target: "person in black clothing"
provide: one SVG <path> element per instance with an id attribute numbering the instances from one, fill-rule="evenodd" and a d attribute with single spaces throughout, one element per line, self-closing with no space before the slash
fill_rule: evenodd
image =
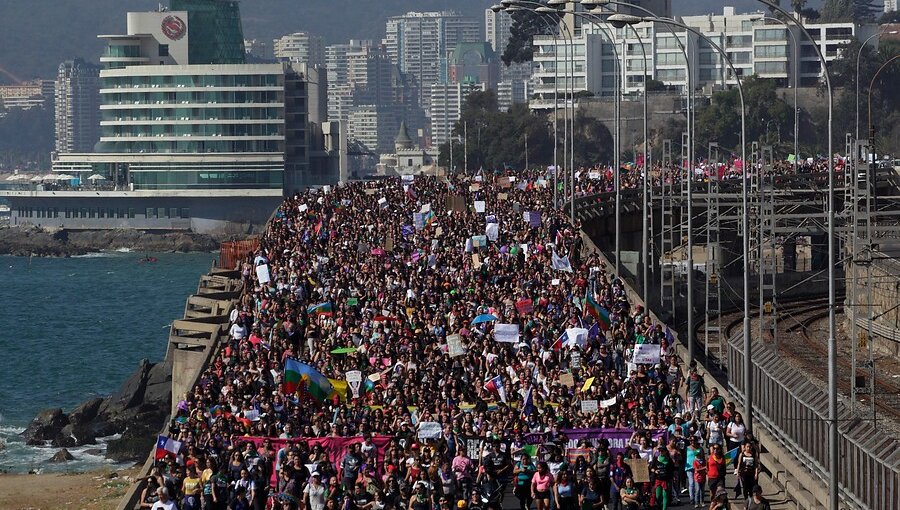
<path id="1" fill-rule="evenodd" d="M 667 510 L 670 498 L 669 494 L 673 481 L 675 465 L 666 448 L 661 448 L 657 457 L 652 460 L 650 467 L 650 471 L 655 477 L 654 489 L 655 501 L 658 509 Z"/>

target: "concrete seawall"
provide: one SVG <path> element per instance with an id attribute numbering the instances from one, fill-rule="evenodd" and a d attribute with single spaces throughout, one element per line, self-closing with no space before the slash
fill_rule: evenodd
<path id="1" fill-rule="evenodd" d="M 222 338 L 228 338 L 228 316 L 242 294 L 243 285 L 239 271 L 213 268 L 209 273 L 200 277 L 197 292 L 187 298 L 183 318 L 173 321 L 170 331 L 166 359 L 172 363 L 172 407 L 161 432 L 167 431 L 168 423 L 178 404 L 195 385 L 203 372 L 218 351 Z M 155 451 L 151 448 L 149 455 L 137 477 L 137 481 L 120 500 L 117 510 L 133 510 L 139 506 L 141 495 L 145 487 L 145 480 L 153 465 Z"/>

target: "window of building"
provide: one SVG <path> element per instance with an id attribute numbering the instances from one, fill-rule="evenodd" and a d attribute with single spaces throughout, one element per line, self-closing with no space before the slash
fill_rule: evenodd
<path id="1" fill-rule="evenodd" d="M 755 37 L 757 41 L 779 41 L 786 40 L 787 35 L 784 28 L 774 28 L 772 29 L 760 29 L 755 32 Z"/>
<path id="2" fill-rule="evenodd" d="M 760 46 L 762 45 L 754 47 L 754 53 L 755 57 L 762 58 L 774 58 L 785 57 L 787 54 L 787 46 Z"/>
<path id="3" fill-rule="evenodd" d="M 133 208 L 129 208 L 128 211 L 128 218 L 132 218 L 131 219 L 135 218 L 135 209 Z"/>
<path id="4" fill-rule="evenodd" d="M 190 217 L 189 210 L 189 208 L 181 208 L 180 211 L 180 216 L 182 219 L 186 219 Z"/>
<path id="5" fill-rule="evenodd" d="M 172 218 L 177 218 L 179 217 L 178 210 L 177 208 L 169 208 L 167 217 Z"/>
<path id="6" fill-rule="evenodd" d="M 152 219 L 156 218 L 156 209 L 151 207 L 147 207 L 145 211 L 145 218 L 148 219 Z"/>
<path id="7" fill-rule="evenodd" d="M 755 72 L 758 74 L 785 73 L 787 68 L 786 62 L 755 62 Z"/>
<path id="8" fill-rule="evenodd" d="M 165 44 L 160 44 L 158 50 L 158 55 L 161 57 L 166 57 L 170 55 L 169 52 L 169 45 Z"/>

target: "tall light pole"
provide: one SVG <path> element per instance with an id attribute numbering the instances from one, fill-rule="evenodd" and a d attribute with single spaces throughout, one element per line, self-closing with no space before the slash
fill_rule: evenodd
<path id="1" fill-rule="evenodd" d="M 684 29 L 703 39 L 720 54 L 736 77 L 741 107 L 741 151 L 745 169 L 743 177 L 742 192 L 743 209 L 742 214 L 744 250 L 744 348 L 744 389 L 746 420 L 748 430 L 752 428 L 753 399 L 750 357 L 751 351 L 749 332 L 749 221 L 749 206 L 748 184 L 746 176 L 746 109 L 742 84 L 736 69 L 725 51 L 714 41 L 697 30 L 683 24 L 670 19 L 655 17 L 643 17 L 621 14 L 614 14 L 607 19 L 614 26 L 622 26 L 628 24 L 636 24 L 645 21 L 667 24 Z"/>
<path id="2" fill-rule="evenodd" d="M 620 164 L 620 110 L 621 88 L 621 64 L 615 40 L 609 32 L 603 30 L 609 39 L 615 55 L 617 71 L 615 93 L 616 108 L 615 117 L 614 156 L 615 228 L 614 243 L 615 274 L 618 278 L 620 273 L 621 257 L 620 245 L 621 223 L 620 199 L 621 197 L 619 168 Z M 549 0 L 547 5 L 558 8 L 565 7 L 569 2 L 576 6 L 579 2 L 571 0 Z M 595 19 L 583 12 L 578 12 L 573 9 L 573 11 L 565 11 L 566 14 L 571 14 L 574 18 L 578 17 L 596 23 Z M 540 12 L 548 13 L 552 11 L 551 7 L 536 8 Z M 574 222 L 574 191 L 573 189 L 572 214 Z M 573 98 L 573 134 L 574 132 L 574 96 Z M 574 173 L 574 156 L 572 162 L 572 170 Z M 574 79 L 574 68 L 573 70 L 573 81 Z M 574 155 L 574 144 L 573 146 L 573 157 Z"/>
<path id="3" fill-rule="evenodd" d="M 553 176 L 554 208 L 558 206 L 558 176 L 559 172 L 558 151 L 558 92 L 559 70 L 557 65 L 554 65 L 554 97 L 553 120 L 554 141 L 553 154 L 553 164 L 554 172 Z M 531 9 L 514 5 L 511 2 L 509 6 L 505 6 L 501 4 L 496 4 L 490 7 L 493 12 L 498 13 L 502 12 L 511 13 L 518 10 L 535 12 Z M 554 25 L 542 16 L 537 19 L 540 19 L 550 31 L 554 38 L 554 56 L 559 45 L 557 42 L 559 38 L 557 34 L 553 34 L 553 29 Z"/>
<path id="4" fill-rule="evenodd" d="M 782 14 L 789 21 L 796 25 L 812 43 L 821 64 L 828 92 L 827 161 L 829 177 L 828 184 L 827 217 L 828 245 L 828 325 L 829 332 L 828 345 L 828 372 L 829 410 L 828 414 L 829 428 L 828 448 L 829 454 L 829 510 L 838 510 L 839 504 L 838 469 L 839 471 L 838 410 L 836 318 L 835 260 L 836 254 L 835 209 L 835 183 L 833 153 L 833 95 L 829 71 L 819 44 L 802 24 L 790 13 L 779 5 L 768 0 L 759 0 L 767 7 Z"/>
<path id="5" fill-rule="evenodd" d="M 643 248 L 643 271 L 644 283 L 642 288 L 644 299 L 647 300 L 649 291 L 648 284 L 649 264 L 647 258 L 649 249 L 647 238 L 649 234 L 648 221 L 649 212 L 648 207 L 648 179 L 647 172 L 650 167 L 649 154 L 646 149 L 648 135 L 646 128 L 647 105 L 646 84 L 645 80 L 645 96 L 644 100 L 645 118 L 645 166 L 644 185 L 642 250 Z M 693 142 L 692 87 L 690 60 L 687 50 L 670 24 L 662 24 L 670 33 L 685 57 L 686 101 L 686 126 L 688 134 L 688 143 L 692 153 Z M 581 4 L 588 8 L 592 7 L 596 9 L 609 5 L 624 6 L 644 13 L 650 16 L 656 17 L 655 13 L 644 7 L 627 2 L 611 0 L 581 0 Z M 689 361 L 693 359 L 693 325 L 689 324 L 688 331 L 688 353 Z M 689 300 L 692 299 L 693 282 L 689 278 L 688 287 Z M 689 313 L 689 323 L 692 323 L 692 314 Z M 689 265 L 693 266 L 691 253 Z M 688 211 L 690 219 L 692 211 Z M 692 231 L 689 224 L 689 233 Z M 689 235 L 689 245 L 691 240 Z"/>
<path id="6" fill-rule="evenodd" d="M 855 121 L 855 138 L 858 142 L 860 135 L 860 114 L 859 110 L 860 98 L 860 88 L 859 84 L 860 76 L 860 67 L 861 55 L 866 45 L 874 38 L 886 34 L 895 34 L 900 33 L 898 30 L 893 30 L 889 31 L 882 31 L 876 32 L 863 41 L 858 51 L 856 60 L 855 99 L 856 114 Z M 869 124 L 872 124 L 871 119 L 869 119 Z"/>
<path id="7" fill-rule="evenodd" d="M 790 36 L 796 56 L 793 67 L 793 97 L 794 119 L 794 151 L 793 172 L 797 174 L 797 169 L 799 157 L 799 110 L 798 95 L 799 81 L 800 49 L 795 35 L 790 28 L 790 25 L 785 21 L 781 19 L 765 15 L 762 19 L 779 23 L 785 26 L 787 34 Z"/>

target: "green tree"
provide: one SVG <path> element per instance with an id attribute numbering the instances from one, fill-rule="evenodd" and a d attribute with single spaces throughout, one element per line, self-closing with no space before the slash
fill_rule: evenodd
<path id="1" fill-rule="evenodd" d="M 533 36 L 546 33 L 549 29 L 546 15 L 542 15 L 529 10 L 517 10 L 512 13 L 513 22 L 510 28 L 510 38 L 502 54 L 502 60 L 507 66 L 515 63 L 530 62 L 533 57 Z"/>
<path id="2" fill-rule="evenodd" d="M 853 19 L 852 0 L 826 0 L 821 11 L 821 22 L 831 22 L 852 21 Z"/>
<path id="3" fill-rule="evenodd" d="M 516 104 L 506 112 L 499 111 L 495 94 L 491 91 L 472 93 L 467 97 L 460 120 L 454 127 L 453 133 L 456 140 L 453 146 L 454 161 L 453 166 L 462 170 L 464 158 L 468 158 L 468 169 L 498 169 L 506 167 L 523 168 L 525 163 L 525 141 L 527 137 L 529 164 L 548 164 L 552 159 L 553 143 L 545 116 L 532 113 L 526 105 Z M 440 146 L 439 164 L 449 166 L 450 147 L 448 142 Z M 466 145 L 468 151 L 465 155 Z"/>
<path id="4" fill-rule="evenodd" d="M 770 143 L 776 142 L 776 134 L 792 132 L 793 122 L 793 108 L 777 96 L 775 81 L 753 77 L 743 81 L 746 110 L 746 143 L 763 139 Z M 720 146 L 731 149 L 738 153 L 740 149 L 741 115 L 739 94 L 736 88 L 730 90 L 717 92 L 712 96 L 710 104 L 700 109 L 696 121 L 697 147 L 706 147 L 710 141 L 717 141 Z"/>
<path id="5" fill-rule="evenodd" d="M 608 128 L 599 119 L 587 116 L 580 108 L 576 113 L 575 119 L 574 152 L 576 167 L 589 166 L 602 162 L 606 162 L 612 159 L 613 138 Z"/>

